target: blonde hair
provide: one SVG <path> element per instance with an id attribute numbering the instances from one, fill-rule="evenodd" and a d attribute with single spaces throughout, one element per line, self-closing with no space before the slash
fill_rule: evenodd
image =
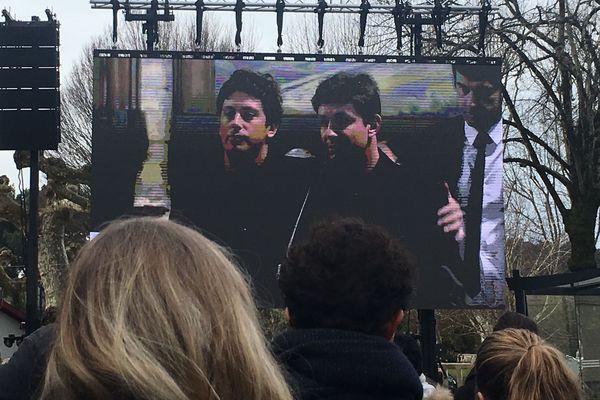
<path id="1" fill-rule="evenodd" d="M 576 400 L 582 398 L 577 379 L 566 366 L 562 353 L 547 343 L 536 334 L 527 330 L 519 329 L 505 329 L 493 333 L 485 339 L 477 355 L 475 366 L 477 373 L 477 387 L 487 400 Z"/>
<path id="2" fill-rule="evenodd" d="M 59 314 L 56 339 L 49 358 L 42 395 L 42 399 L 105 399 L 109 398 L 178 400 L 201 399 L 292 399 L 287 385 L 268 349 L 259 327 L 255 308 L 247 282 L 235 267 L 226 251 L 197 232 L 167 220 L 151 218 L 136 218 L 112 223 L 82 249 L 72 267 Z"/>

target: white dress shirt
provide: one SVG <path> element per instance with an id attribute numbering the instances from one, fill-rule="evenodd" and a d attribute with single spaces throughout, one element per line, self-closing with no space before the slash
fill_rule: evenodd
<path id="1" fill-rule="evenodd" d="M 502 124 L 500 120 L 486 132 L 493 141 L 485 147 L 485 163 L 483 191 L 482 217 L 480 239 L 480 255 L 482 295 L 473 299 L 475 304 L 486 304 L 490 306 L 498 306 L 503 304 L 504 300 L 503 294 L 505 285 L 504 266 L 504 245 L 503 160 Z M 462 167 L 458 190 L 459 200 L 463 210 L 467 209 L 472 170 L 478 150 L 472 146 L 478 134 L 476 129 L 465 123 L 464 127 L 465 137 Z M 470 217 L 466 213 L 464 218 Z"/>

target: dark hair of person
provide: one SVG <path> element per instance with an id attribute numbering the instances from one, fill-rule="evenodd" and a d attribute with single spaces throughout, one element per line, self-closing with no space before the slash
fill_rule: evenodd
<path id="1" fill-rule="evenodd" d="M 423 373 L 422 356 L 421 349 L 418 342 L 413 336 L 409 335 L 396 334 L 394 338 L 394 343 L 401 349 L 404 354 L 416 371 L 419 376 Z"/>
<path id="2" fill-rule="evenodd" d="M 224 101 L 237 91 L 245 93 L 261 101 L 266 118 L 266 126 L 279 125 L 283 114 L 282 101 L 279 86 L 277 82 L 272 75 L 265 73 L 265 74 L 244 69 L 240 69 L 233 72 L 227 81 L 224 82 L 217 97 L 217 115 L 221 114 Z"/>
<path id="3" fill-rule="evenodd" d="M 509 328 L 494 332 L 484 340 L 478 352 L 475 363 L 477 374 L 476 380 L 477 390 L 482 393 L 486 400 L 579 400 L 583 397 L 576 377 L 565 364 L 564 355 L 533 332 L 527 330 Z"/>
<path id="4" fill-rule="evenodd" d="M 458 73 L 472 81 L 487 81 L 491 83 L 495 89 L 502 87 L 500 66 L 483 65 L 453 64 L 452 66 L 454 83 L 456 83 L 456 73 Z"/>
<path id="5" fill-rule="evenodd" d="M 413 289 L 414 266 L 404 246 L 393 238 L 381 227 L 364 223 L 358 219 L 339 219 L 331 222 L 322 222 L 314 226 L 307 241 L 290 249 L 279 271 L 279 284 L 285 304 L 289 312 L 291 326 L 295 328 L 327 328 L 354 331 L 377 335 L 381 335 L 387 322 L 401 309 L 406 309 Z"/>
<path id="6" fill-rule="evenodd" d="M 339 72 L 323 81 L 319 84 L 311 101 L 314 111 L 318 112 L 318 107 L 324 104 L 352 104 L 354 108 L 361 117 L 365 124 L 374 122 L 376 114 L 381 114 L 381 104 L 378 86 L 374 79 L 370 75 L 362 73 L 353 75 L 345 72 Z"/>
<path id="7" fill-rule="evenodd" d="M 525 329 L 530 331 L 536 334 L 539 334 L 537 324 L 532 320 L 526 316 L 522 314 L 516 312 L 508 311 L 503 314 L 497 321 L 492 331 L 497 331 L 509 328 L 521 329 Z"/>

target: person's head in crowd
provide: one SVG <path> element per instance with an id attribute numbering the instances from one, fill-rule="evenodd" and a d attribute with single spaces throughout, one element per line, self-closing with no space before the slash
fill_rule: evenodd
<path id="1" fill-rule="evenodd" d="M 113 222 L 96 237 L 84 246 L 72 266 L 58 317 L 56 339 L 49 357 L 42 399 L 151 399 L 180 400 L 203 399 L 291 399 L 290 393 L 266 345 L 258 324 L 254 302 L 246 280 L 236 268 L 227 252 L 194 230 L 166 220 L 146 217 Z"/>
<path id="2" fill-rule="evenodd" d="M 493 331 L 497 331 L 509 328 L 521 329 L 525 329 L 530 331 L 536 334 L 539 334 L 537 324 L 532 320 L 526 316 L 517 312 L 507 311 L 498 319 L 494 327 L 493 326 Z"/>
<path id="3" fill-rule="evenodd" d="M 413 367 L 420 378 L 423 389 L 423 399 L 432 400 L 451 400 L 453 399 L 452 395 L 448 389 L 444 388 L 439 385 L 435 386 L 436 382 L 426 377 L 423 372 L 423 366 L 421 349 L 417 340 L 412 335 L 396 334 L 394 338 L 394 342 L 402 351 L 405 356 Z"/>
<path id="4" fill-rule="evenodd" d="M 283 111 L 282 100 L 278 83 L 270 74 L 264 74 L 248 70 L 242 69 L 234 72 L 223 84 L 217 96 L 217 112 L 220 124 L 219 133 L 224 152 L 224 162 L 227 170 L 241 170 L 262 165 L 267 156 L 269 140 L 274 137 L 280 125 Z"/>
<path id="5" fill-rule="evenodd" d="M 473 65 L 461 65 L 453 64 L 453 71 L 454 85 L 457 93 L 458 103 L 466 123 L 478 130 L 480 132 L 486 132 L 496 123 L 501 120 L 502 87 L 500 67 Z"/>
<path id="6" fill-rule="evenodd" d="M 423 373 L 423 369 L 421 349 L 417 340 L 413 337 L 409 335 L 396 334 L 394 338 L 394 342 L 402 351 L 411 364 L 415 369 L 418 375 L 420 375 Z"/>
<path id="7" fill-rule="evenodd" d="M 494 332 L 488 337 L 484 341 L 478 352 L 475 364 L 477 372 L 476 384 L 478 392 L 477 400 L 581 400 L 581 392 L 576 378 L 565 364 L 563 354 L 547 343 L 536 334 L 528 330 L 508 328 Z"/>
<path id="8" fill-rule="evenodd" d="M 394 239 L 381 227 L 367 224 L 357 219 L 340 219 L 329 222 L 322 222 L 314 226 L 306 242 L 291 247 L 279 271 L 279 283 L 290 324 L 293 328 L 304 329 L 320 328 L 353 331 L 382 336 L 389 340 L 393 338 L 395 330 L 400 323 L 409 304 L 409 298 L 413 290 L 414 266 L 403 245 Z"/>
<path id="9" fill-rule="evenodd" d="M 380 130 L 382 121 L 379 89 L 374 79 L 369 75 L 364 73 L 354 74 L 339 72 L 321 82 L 318 86 L 312 99 L 312 105 L 320 120 L 320 132 L 322 141 L 327 148 L 327 156 L 330 161 L 368 170 L 373 169 L 378 162 L 379 156 L 377 145 L 377 135 Z"/>

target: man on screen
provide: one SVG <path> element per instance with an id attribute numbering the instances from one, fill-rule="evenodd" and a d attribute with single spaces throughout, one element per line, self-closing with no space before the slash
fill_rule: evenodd
<path id="1" fill-rule="evenodd" d="M 327 149 L 327 156 L 331 166 L 343 165 L 354 173 L 364 172 L 371 173 L 376 167 L 380 168 L 390 160 L 378 149 L 377 135 L 381 127 L 381 106 L 377 84 L 370 75 L 366 74 L 351 75 L 343 72 L 334 75 L 320 83 L 312 99 L 312 105 L 320 120 L 320 132 L 322 141 Z"/>
<path id="2" fill-rule="evenodd" d="M 232 249 L 245 268 L 252 275 L 253 284 L 261 304 L 265 306 L 278 305 L 280 300 L 275 278 L 275 272 L 284 255 L 307 188 L 301 184 L 298 171 L 303 161 L 286 157 L 271 146 L 280 125 L 283 109 L 279 86 L 271 75 L 247 70 L 236 70 L 222 85 L 216 99 L 216 104 L 219 127 L 210 146 L 198 150 L 198 154 L 207 155 L 194 160 L 190 164 L 201 163 L 203 168 L 194 167 L 196 172 L 188 185 L 179 185 L 175 203 L 181 216 L 199 227 L 212 239 Z"/>
<path id="3" fill-rule="evenodd" d="M 476 272 L 465 283 L 465 288 L 470 296 L 474 298 L 481 290 L 484 300 L 490 306 L 498 305 L 502 301 L 504 274 L 502 267 L 504 256 L 503 248 L 504 230 L 503 224 L 502 167 L 503 151 L 501 113 L 502 87 L 499 68 L 474 65 L 453 65 L 453 74 L 458 103 L 464 120 L 462 160 L 457 189 L 460 202 L 465 212 L 466 237 L 464 243 L 463 255 L 466 266 Z"/>
<path id="4" fill-rule="evenodd" d="M 242 171 L 259 167 L 264 163 L 268 155 L 268 140 L 274 137 L 280 124 L 283 111 L 282 106 L 282 100 L 277 83 L 270 74 L 263 74 L 247 70 L 236 70 L 222 86 L 217 97 L 217 112 L 219 116 L 219 134 L 224 154 L 224 166 L 227 171 Z"/>
<path id="5" fill-rule="evenodd" d="M 381 107 L 378 85 L 369 74 L 351 74 L 340 72 L 322 81 L 317 88 L 312 100 L 312 105 L 320 120 L 320 133 L 323 145 L 324 168 L 312 186 L 309 200 L 303 218 L 310 222 L 328 216 L 360 217 L 371 223 L 383 225 L 392 233 L 407 243 L 419 260 L 419 285 L 422 297 L 426 291 L 429 298 L 420 297 L 419 303 L 425 305 L 461 305 L 464 300 L 464 292 L 451 271 L 461 268 L 456 240 L 462 239 L 463 230 L 462 213 L 457 201 L 449 195 L 447 187 L 444 183 L 421 178 L 411 166 L 392 161 L 378 146 L 378 135 L 382 126 Z"/>

